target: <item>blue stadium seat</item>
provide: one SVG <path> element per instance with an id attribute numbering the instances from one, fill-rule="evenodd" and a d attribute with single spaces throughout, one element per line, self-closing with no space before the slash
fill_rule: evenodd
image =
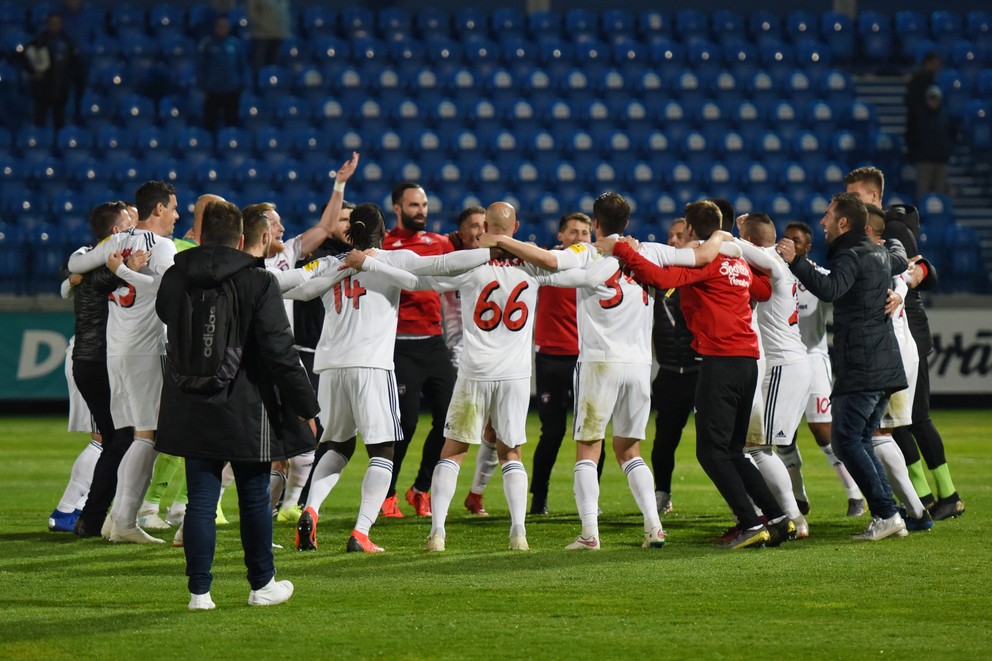
<path id="1" fill-rule="evenodd" d="M 555 11 L 542 11 L 534 11 L 527 14 L 527 33 L 532 40 L 537 40 L 548 37 L 561 38 L 563 20 L 561 14 Z"/>
<path id="2" fill-rule="evenodd" d="M 376 25 L 380 37 L 388 41 L 397 40 L 409 40 L 413 35 L 413 20 L 408 9 L 396 7 L 387 7 L 379 10 L 376 19 Z"/>
<path id="3" fill-rule="evenodd" d="M 353 5 L 341 10 L 339 18 L 342 33 L 350 37 L 355 38 L 373 37 L 375 33 L 375 13 L 371 10 L 365 7 Z"/>
<path id="4" fill-rule="evenodd" d="M 579 8 L 575 8 L 567 11 L 564 17 L 564 34 L 574 41 L 592 38 L 596 40 L 599 36 L 599 16 L 591 10 Z"/>
<path id="5" fill-rule="evenodd" d="M 856 56 L 855 39 L 855 29 L 851 18 L 841 12 L 828 11 L 822 15 L 820 33 L 822 41 L 830 48 L 835 58 L 841 61 L 850 61 Z"/>
<path id="6" fill-rule="evenodd" d="M 157 35 L 174 34 L 178 35 L 185 30 L 186 18 L 186 12 L 182 7 L 178 7 L 170 3 L 161 3 L 153 5 L 149 10 L 148 15 L 148 23 L 151 33 Z"/>
<path id="7" fill-rule="evenodd" d="M 944 45 L 949 46 L 959 39 L 963 38 L 964 33 L 962 16 L 954 11 L 940 10 L 932 12 L 930 19 L 931 36 L 938 45 Z"/>
<path id="8" fill-rule="evenodd" d="M 422 40 L 429 41 L 435 38 L 442 37 L 446 38 L 451 36 L 451 16 L 447 11 L 433 8 L 419 8 L 414 17 L 414 24 L 417 32 Z"/>
<path id="9" fill-rule="evenodd" d="M 782 19 L 780 15 L 769 11 L 759 10 L 750 13 L 748 20 L 748 29 L 752 40 L 760 45 L 767 41 L 771 41 L 777 43 L 783 41 L 782 24 Z"/>
<path id="10" fill-rule="evenodd" d="M 618 41 L 635 39 L 637 32 L 637 21 L 635 15 L 632 11 L 621 9 L 608 9 L 602 13 L 600 22 L 601 32 L 605 40 L 612 43 Z"/>
<path id="11" fill-rule="evenodd" d="M 814 83 L 807 74 L 808 68 L 800 66 L 787 73 L 782 80 L 781 89 L 783 96 L 787 98 L 793 104 L 797 106 L 805 106 L 810 102 L 818 95 Z"/>
<path id="12" fill-rule="evenodd" d="M 951 46 L 949 62 L 950 66 L 959 71 L 964 75 L 970 78 L 976 78 L 982 70 L 988 66 L 986 49 L 976 45 L 969 41 L 957 41 Z"/>
<path id="13" fill-rule="evenodd" d="M 108 24 L 112 32 L 120 37 L 132 35 L 147 37 L 147 17 L 145 8 L 128 4 L 123 4 L 114 7 L 114 11 L 108 13 Z"/>
<path id="14" fill-rule="evenodd" d="M 233 179 L 231 183 L 241 190 L 247 192 L 252 191 L 256 191 L 265 187 L 272 179 L 272 173 L 267 163 L 249 158 L 244 161 L 235 168 Z"/>
<path id="15" fill-rule="evenodd" d="M 992 11 L 983 11 L 978 10 L 969 12 L 966 16 L 966 24 L 965 31 L 967 38 L 976 43 L 988 47 L 992 47 Z"/>
<path id="16" fill-rule="evenodd" d="M 737 42 L 730 44 L 725 44 L 723 51 L 725 64 L 740 86 L 740 82 L 746 80 L 752 76 L 760 64 L 758 51 L 755 45 L 747 42 Z"/>
<path id="17" fill-rule="evenodd" d="M 28 264 L 30 275 L 27 281 L 27 294 L 51 294 L 59 291 L 61 280 L 59 270 L 64 260 L 67 247 L 61 239 L 61 233 L 58 227 L 43 223 L 28 231 L 29 239 L 31 246 L 31 259 Z"/>
<path id="18" fill-rule="evenodd" d="M 53 136 L 50 129 L 29 125 L 17 131 L 14 139 L 16 148 L 21 158 L 27 161 L 36 162 L 48 157 L 52 153 L 53 145 Z"/>
<path id="19" fill-rule="evenodd" d="M 878 11 L 862 11 L 858 14 L 857 23 L 858 41 L 860 48 L 861 55 L 872 61 L 881 62 L 889 60 L 892 50 L 892 44 L 893 40 L 891 19 L 889 15 Z"/>
<path id="20" fill-rule="evenodd" d="M 86 128 L 70 125 L 66 125 L 57 133 L 56 144 L 61 158 L 70 166 L 90 157 L 94 146 L 94 137 L 92 131 Z M 4 147 L 0 147 L 0 149 L 5 149 L 6 145 L 10 145 L 10 139 L 8 135 Z"/>
<path id="21" fill-rule="evenodd" d="M 527 28 L 527 19 L 523 13 L 517 9 L 504 7 L 499 7 L 492 10 L 489 16 L 489 29 L 493 37 L 502 41 L 505 38 L 519 38 L 524 36 Z"/>
<path id="22" fill-rule="evenodd" d="M 936 78 L 936 83 L 941 89 L 944 95 L 943 100 L 944 107 L 952 117 L 959 118 L 963 116 L 966 105 L 972 94 L 972 86 L 968 77 L 959 70 L 944 68 L 939 71 Z"/>
<path id="23" fill-rule="evenodd" d="M 824 98 L 847 101 L 853 100 L 855 92 L 852 78 L 847 72 L 832 69 L 824 73 L 819 82 L 819 86 L 821 94 Z"/>
<path id="24" fill-rule="evenodd" d="M 148 126 L 154 124 L 156 117 L 156 112 L 155 103 L 150 99 L 138 94 L 128 94 L 122 98 L 116 109 L 118 121 L 130 127 L 135 127 Z"/>
<path id="25" fill-rule="evenodd" d="M 690 9 L 682 9 L 675 12 L 674 19 L 674 31 L 684 43 L 690 43 L 695 39 L 705 39 L 709 38 L 709 22 L 706 14 L 701 11 Z"/>
<path id="26" fill-rule="evenodd" d="M 308 7 L 304 10 L 301 16 L 301 26 L 305 35 L 311 39 L 334 36 L 336 34 L 338 26 L 338 15 L 336 11 L 328 7 L 317 4 Z"/>
<path id="27" fill-rule="evenodd" d="M 928 193 L 918 200 L 918 207 L 921 217 L 926 219 L 931 226 L 938 225 L 946 225 L 954 222 L 954 208 L 952 200 L 949 196 L 937 193 Z"/>
<path id="28" fill-rule="evenodd" d="M 463 41 L 471 37 L 487 38 L 488 34 L 488 24 L 486 12 L 475 8 L 467 7 L 458 11 L 453 18 L 453 34 L 458 36 Z"/>
<path id="29" fill-rule="evenodd" d="M 894 29 L 898 39 L 899 53 L 903 60 L 911 60 L 915 55 L 921 42 L 927 40 L 929 33 L 927 19 L 923 14 L 914 11 L 902 10 L 895 13 L 894 22 Z"/>
<path id="30" fill-rule="evenodd" d="M 793 43 L 797 43 L 810 40 L 819 41 L 819 21 L 817 15 L 812 12 L 804 10 L 792 10 L 786 15 L 785 26 L 786 33 Z"/>
<path id="31" fill-rule="evenodd" d="M 717 43 L 743 42 L 747 40 L 747 32 L 744 17 L 738 12 L 733 10 L 722 9 L 713 12 L 711 22 L 711 36 Z"/>
<path id="32" fill-rule="evenodd" d="M 969 101 L 966 106 L 963 118 L 965 136 L 973 150 L 986 151 L 992 150 L 992 108 L 990 108 L 989 101 L 980 98 Z M 992 71 L 989 71 L 990 77 L 992 79 Z M 987 94 L 984 99 L 990 98 Z"/>

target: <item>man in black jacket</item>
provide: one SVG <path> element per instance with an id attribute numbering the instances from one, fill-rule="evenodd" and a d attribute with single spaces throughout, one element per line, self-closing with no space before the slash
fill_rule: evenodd
<path id="1" fill-rule="evenodd" d="M 885 471 L 873 450 L 872 436 L 880 421 L 891 393 L 908 387 L 891 320 L 884 311 L 892 277 L 906 270 L 906 262 L 896 258 L 883 248 L 872 244 L 865 234 L 867 212 L 864 204 L 855 194 L 841 193 L 834 196 L 821 221 L 829 246 L 830 274 L 817 272 L 808 260 L 796 258 L 795 246 L 790 239 L 780 239 L 777 249 L 801 283 L 819 299 L 834 302 L 834 340 L 831 352 L 835 381 L 831 396 L 833 423 L 831 444 L 867 499 L 873 518 L 864 532 L 853 538 L 874 541 L 893 535 L 906 536 L 906 524 L 899 514 Z"/>
<path id="2" fill-rule="evenodd" d="M 295 348 L 284 306 L 273 275 L 255 267 L 255 258 L 239 249 L 243 244 L 241 210 L 227 202 L 212 202 L 205 209 L 201 233 L 202 246 L 181 253 L 162 279 L 155 310 L 169 329 L 169 338 L 189 319 L 180 319 L 181 302 L 192 288 L 210 289 L 230 280 L 236 292 L 242 356 L 233 382 L 212 395 L 195 394 L 182 389 L 177 382 L 175 347 L 169 344 L 156 449 L 185 458 L 189 499 L 185 521 L 184 546 L 191 597 L 188 608 L 195 610 L 215 608 L 209 592 L 216 534 L 215 513 L 224 462 L 230 461 L 235 475 L 240 508 L 242 543 L 251 591 L 249 605 L 270 605 L 287 601 L 293 593 L 292 582 L 275 580 L 269 488 L 270 462 L 285 458 L 293 451 L 281 437 L 270 433 L 271 428 L 284 429 L 313 418 L 320 408 Z"/>
<path id="3" fill-rule="evenodd" d="M 954 487 L 946 457 L 943 441 L 930 416 L 930 388 L 928 359 L 934 348 L 927 315 L 919 292 L 931 289 L 936 283 L 936 271 L 927 263 L 924 277 L 916 287 L 910 289 L 905 301 L 905 310 L 910 331 L 916 344 L 920 358 L 912 414 L 912 425 L 894 430 L 893 436 L 903 452 L 915 489 L 935 521 L 959 516 L 964 513 L 965 507 Z M 885 226 L 882 236 L 884 240 L 894 239 L 902 243 L 909 257 L 920 255 L 917 242 L 920 231 L 920 218 L 917 209 L 910 205 L 892 205 L 886 209 Z M 852 171 L 845 178 L 847 192 L 856 194 L 864 203 L 880 205 L 884 190 L 884 176 L 881 170 L 871 167 L 863 167 Z M 939 499 L 935 499 L 925 476 L 920 456 L 921 452 L 934 478 Z"/>

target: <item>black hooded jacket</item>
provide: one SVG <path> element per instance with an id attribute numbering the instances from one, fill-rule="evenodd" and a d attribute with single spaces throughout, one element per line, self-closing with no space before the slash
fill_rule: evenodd
<path id="1" fill-rule="evenodd" d="M 238 299 L 243 352 L 237 376 L 228 388 L 214 395 L 195 395 L 181 390 L 173 382 L 167 360 L 156 446 L 159 451 L 179 456 L 228 461 L 263 462 L 285 459 L 314 449 L 314 436 L 301 419 L 314 418 L 319 409 L 311 384 L 295 350 L 279 288 L 272 274 L 256 267 L 254 257 L 236 249 L 222 246 L 201 246 L 177 254 L 174 265 L 164 274 L 156 303 L 156 312 L 166 325 L 176 324 L 180 298 L 189 286 L 210 287 L 229 278 L 233 280 Z"/>
<path id="2" fill-rule="evenodd" d="M 829 246 L 830 273 L 826 275 L 817 271 L 809 260 L 798 258 L 790 267 L 802 284 L 820 300 L 833 302 L 834 338 L 830 354 L 835 379 L 832 394 L 837 395 L 869 391 L 895 392 L 907 387 L 907 381 L 891 318 L 885 312 L 887 292 L 891 287 L 893 277 L 906 270 L 906 262 L 894 256 L 884 247 L 873 245 L 863 232 L 849 231 L 836 238 Z"/>

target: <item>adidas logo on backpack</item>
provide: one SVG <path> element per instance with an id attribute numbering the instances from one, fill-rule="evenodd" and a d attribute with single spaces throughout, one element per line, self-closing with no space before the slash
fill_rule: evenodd
<path id="1" fill-rule="evenodd" d="M 180 302 L 179 323 L 168 327 L 167 359 L 171 378 L 182 391 L 195 394 L 215 394 L 228 387 L 236 378 L 240 365 L 242 353 L 239 310 L 237 292 L 232 281 L 228 279 L 211 288 L 189 287 Z"/>

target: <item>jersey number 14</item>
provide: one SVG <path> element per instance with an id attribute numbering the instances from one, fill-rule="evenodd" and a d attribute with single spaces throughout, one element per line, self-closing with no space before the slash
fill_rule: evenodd
<path id="1" fill-rule="evenodd" d="M 334 285 L 333 290 L 334 304 L 336 313 L 341 314 L 343 307 L 343 299 L 347 298 L 352 301 L 352 307 L 357 310 L 359 307 L 361 297 L 367 293 L 367 290 L 361 286 L 358 280 L 353 281 L 351 275 L 344 280 Z"/>

